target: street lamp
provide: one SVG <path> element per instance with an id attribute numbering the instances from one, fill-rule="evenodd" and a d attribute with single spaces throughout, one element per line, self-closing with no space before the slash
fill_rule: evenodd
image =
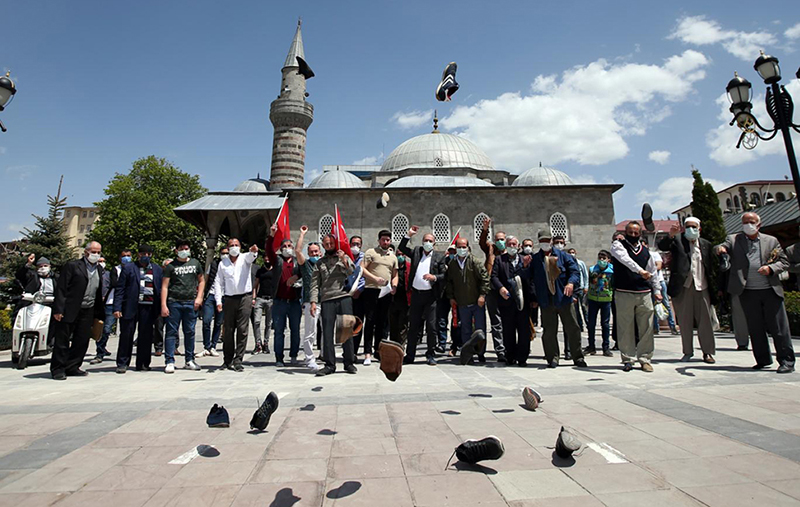
<path id="1" fill-rule="evenodd" d="M 776 137 L 778 132 L 782 133 L 792 175 L 797 200 L 800 206 L 800 175 L 791 137 L 791 128 L 800 134 L 800 125 L 793 124 L 793 102 L 791 97 L 784 86 L 778 86 L 781 76 L 778 58 L 765 54 L 762 50 L 760 55 L 754 64 L 754 68 L 768 86 L 766 94 L 766 109 L 774 124 L 774 128 L 770 129 L 763 127 L 752 113 L 751 92 L 752 84 L 737 74 L 728 84 L 726 89 L 731 105 L 730 110 L 734 117 L 730 125 L 736 124 L 742 131 L 737 146 L 737 150 L 742 144 L 747 149 L 754 149 L 760 139 L 768 141 Z M 797 76 L 800 80 L 800 69 Z"/>
<path id="2" fill-rule="evenodd" d="M 16 92 L 16 88 L 14 82 L 10 78 L 10 71 L 8 71 L 4 77 L 0 77 L 0 111 L 4 110 L 6 105 L 12 100 Z M 0 120 L 0 130 L 6 133 L 7 129 Z"/>

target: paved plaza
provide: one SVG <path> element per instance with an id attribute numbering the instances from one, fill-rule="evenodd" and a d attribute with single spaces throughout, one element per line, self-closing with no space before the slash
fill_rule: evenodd
<path id="1" fill-rule="evenodd" d="M 377 364 L 359 367 L 358 375 L 341 373 L 319 379 L 300 367 L 275 368 L 268 355 L 246 356 L 244 374 L 217 369 L 221 358 L 200 357 L 201 372 L 179 370 L 172 376 L 163 375 L 163 358 L 154 358 L 153 372 L 116 375 L 112 361 L 86 367 L 91 375 L 55 383 L 41 360 L 23 372 L 11 368 L 9 353 L 0 354 L 0 505 L 33 507 L 50 505 L 185 506 L 506 506 L 781 506 L 800 505 L 800 376 L 751 371 L 752 353 L 738 352 L 732 335 L 718 335 L 717 364 L 680 363 L 680 337 L 660 335 L 656 341 L 655 373 L 621 372 L 618 357 L 591 356 L 584 371 L 565 365 L 555 370 L 544 369 L 540 339 L 534 341 L 533 359 L 527 369 L 493 364 L 463 367 L 444 358 L 436 368 L 422 364 L 407 366 L 396 383 L 386 381 Z M 502 459 L 471 467 L 458 462 L 444 468 L 458 442 L 492 434 L 502 438 L 506 452 Z M 554 458 L 552 447 L 562 424 L 573 428 L 586 446 L 572 463 Z M 271 390 L 280 395 L 280 407 L 264 433 L 249 432 L 248 422 L 259 401 Z M 231 413 L 230 429 L 208 429 L 204 420 L 212 403 L 222 403 Z M 536 413 L 521 407 L 520 388 L 532 384 L 545 399 Z"/>

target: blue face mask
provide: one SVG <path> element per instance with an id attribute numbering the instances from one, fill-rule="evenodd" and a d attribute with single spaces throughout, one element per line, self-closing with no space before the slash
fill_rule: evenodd
<path id="1" fill-rule="evenodd" d="M 128 263 L 132 262 L 132 257 L 130 256 L 125 256 L 121 257 L 121 262 L 123 265 Z"/>
<path id="2" fill-rule="evenodd" d="M 505 245 L 506 245 L 505 239 L 500 239 L 502 240 L 497 240 L 495 243 L 496 247 L 501 251 L 504 251 L 506 247 Z"/>
<path id="3" fill-rule="evenodd" d="M 699 232 L 698 228 L 694 227 L 686 227 L 685 232 L 685 237 L 689 240 L 697 240 L 699 237 Z"/>
<path id="4" fill-rule="evenodd" d="M 597 264 L 600 270 L 603 270 L 607 269 L 608 265 L 608 261 L 604 260 L 598 260 Z"/>
<path id="5" fill-rule="evenodd" d="M 404 265 L 406 260 L 404 256 L 400 255 L 396 257 L 398 258 L 397 259 L 399 264 L 403 264 Z"/>
<path id="6" fill-rule="evenodd" d="M 151 259 L 151 257 L 149 256 L 141 256 L 139 259 L 140 263 L 145 266 L 149 264 Z"/>
<path id="7" fill-rule="evenodd" d="M 320 257 L 318 256 L 312 256 L 307 259 L 313 264 L 316 264 L 318 260 L 319 262 Z"/>

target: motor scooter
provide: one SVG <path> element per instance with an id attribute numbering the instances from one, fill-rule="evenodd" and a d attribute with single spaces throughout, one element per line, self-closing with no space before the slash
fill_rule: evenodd
<path id="1" fill-rule="evenodd" d="M 12 362 L 16 364 L 18 369 L 25 369 L 30 359 L 34 357 L 48 355 L 51 351 L 49 329 L 52 310 L 50 306 L 55 298 L 40 291 L 35 293 L 23 293 L 22 301 L 30 301 L 31 304 L 20 309 L 16 317 L 12 334 Z"/>

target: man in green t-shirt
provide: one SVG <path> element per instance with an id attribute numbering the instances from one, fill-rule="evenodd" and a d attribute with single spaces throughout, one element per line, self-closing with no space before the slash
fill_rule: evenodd
<path id="1" fill-rule="evenodd" d="M 195 325 L 197 318 L 197 311 L 202 306 L 205 282 L 203 269 L 201 264 L 198 260 L 191 258 L 189 242 L 185 239 L 180 239 L 175 242 L 176 256 L 173 262 L 164 268 L 161 295 L 162 316 L 166 319 L 167 325 L 165 344 L 165 373 L 174 373 L 174 361 L 175 345 L 178 334 L 178 327 L 182 323 L 185 345 L 185 369 L 194 370 L 201 369 L 194 361 Z"/>

